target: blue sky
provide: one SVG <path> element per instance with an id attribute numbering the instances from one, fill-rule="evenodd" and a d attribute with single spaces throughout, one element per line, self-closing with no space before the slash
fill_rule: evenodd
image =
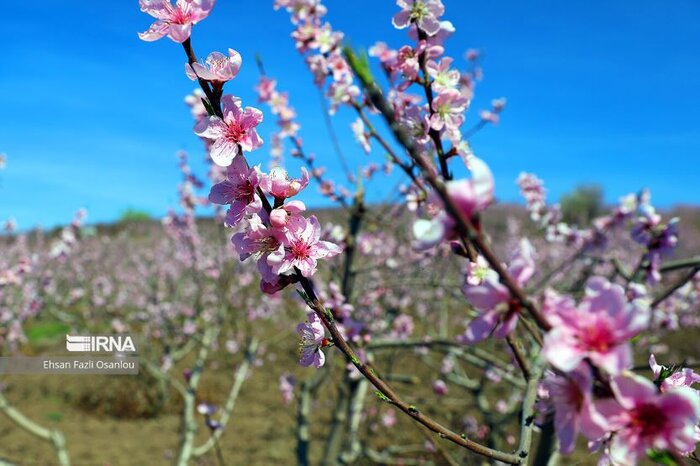
<path id="1" fill-rule="evenodd" d="M 519 200 L 514 180 L 523 169 L 544 177 L 552 200 L 581 183 L 596 182 L 604 187 L 609 201 L 642 187 L 650 187 L 656 204 L 700 203 L 698 159 L 700 152 L 700 88 L 695 84 L 700 73 L 699 34 L 700 3 L 694 0 L 576 1 L 487 1 L 445 0 L 446 16 L 458 29 L 447 45 L 448 53 L 461 62 L 464 51 L 471 47 L 482 49 L 484 76 L 472 106 L 471 119 L 494 98 L 506 96 L 509 104 L 499 125 L 482 131 L 471 140 L 475 152 L 489 163 L 496 176 L 498 199 L 505 201 Z M 189 112 L 181 99 L 195 87 L 184 75 L 182 47 L 166 39 L 151 44 L 140 41 L 135 34 L 148 28 L 152 18 L 140 12 L 136 1 L 39 1 L 6 3 L 0 23 L 6 39 L 0 69 L 0 151 L 8 155 L 8 166 L 0 174 L 0 219 L 15 217 L 22 228 L 68 222 L 77 208 L 87 207 L 92 222 L 113 220 L 128 206 L 159 216 L 176 203 L 176 186 L 179 181 L 175 154 L 180 148 L 190 152 L 195 168 L 203 168 L 201 144 L 193 134 Z M 322 120 L 318 94 L 289 36 L 291 26 L 286 13 L 272 10 L 272 1 L 219 0 L 211 16 L 194 28 L 193 41 L 198 56 L 231 47 L 241 51 L 244 61 L 240 75 L 226 90 L 241 96 L 246 104 L 256 105 L 253 87 L 258 77 L 253 55 L 261 53 L 269 75 L 279 78 L 279 87 L 288 91 L 300 117 L 305 144 L 338 180 L 342 175 Z M 381 39 L 396 47 L 408 41 L 404 31 L 394 30 L 389 21 L 397 7 L 389 0 L 327 0 L 328 18 L 357 47 L 366 47 Z M 370 161 L 353 142 L 349 131 L 350 113 L 340 114 L 333 122 L 353 168 Z M 384 199 L 393 183 L 376 183 L 369 188 L 374 200 Z M 303 197 L 311 206 L 324 203 L 313 187 Z M 273 123 L 271 116 L 259 132 L 268 139 Z M 251 157 L 266 162 L 266 146 Z"/>

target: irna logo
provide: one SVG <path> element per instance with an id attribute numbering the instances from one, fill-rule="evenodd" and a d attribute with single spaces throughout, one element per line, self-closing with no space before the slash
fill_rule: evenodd
<path id="1" fill-rule="evenodd" d="M 136 352 L 136 348 L 132 339 L 129 335 L 125 336 L 120 335 L 116 336 L 76 336 L 66 335 L 66 349 L 70 352 Z"/>

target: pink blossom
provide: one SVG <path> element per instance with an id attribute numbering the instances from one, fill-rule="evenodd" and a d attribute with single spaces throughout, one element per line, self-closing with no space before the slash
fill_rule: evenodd
<path id="1" fill-rule="evenodd" d="M 167 0 L 139 0 L 140 10 L 158 19 L 143 33 L 139 33 L 139 37 L 145 41 L 155 41 L 167 35 L 171 39 L 176 42 L 182 43 L 190 37 L 192 25 L 197 23 L 208 16 L 214 5 L 215 0 L 177 0 L 174 6 Z"/>
<path id="2" fill-rule="evenodd" d="M 409 132 L 417 144 L 424 145 L 429 142 L 428 123 L 426 117 L 419 108 L 411 104 L 406 110 L 402 120 L 402 124 Z"/>
<path id="3" fill-rule="evenodd" d="M 336 113 L 338 107 L 343 104 L 347 104 L 353 102 L 355 97 L 359 96 L 359 88 L 351 83 L 343 82 L 334 82 L 329 88 L 327 94 L 330 99 L 331 104 L 328 112 L 332 115 Z"/>
<path id="4" fill-rule="evenodd" d="M 404 340 L 411 336 L 414 330 L 414 324 L 413 319 L 410 315 L 406 314 L 401 314 L 395 318 L 393 322 L 393 327 L 392 336 L 397 339 Z"/>
<path id="5" fill-rule="evenodd" d="M 197 135 L 214 140 L 210 152 L 211 159 L 218 165 L 223 166 L 229 166 L 240 150 L 247 151 L 255 150 L 263 144 L 255 128 L 262 122 L 263 116 L 261 111 L 252 107 L 240 108 L 240 99 L 226 94 L 222 99 L 223 109 L 223 120 L 216 116 L 211 116 L 197 124 L 194 131 Z"/>
<path id="6" fill-rule="evenodd" d="M 324 196 L 331 197 L 331 198 L 335 197 L 335 186 L 333 182 L 329 180 L 324 180 L 321 184 L 319 188 L 319 190 Z"/>
<path id="7" fill-rule="evenodd" d="M 439 379 L 434 382 L 433 386 L 433 390 L 436 395 L 441 396 L 447 395 L 449 391 L 447 384 L 443 381 L 443 380 Z"/>
<path id="8" fill-rule="evenodd" d="M 198 78 L 217 83 L 220 85 L 236 77 L 241 66 L 242 60 L 241 55 L 233 49 L 228 49 L 228 56 L 218 52 L 213 52 L 209 54 L 204 64 L 196 62 L 191 65 L 188 62 L 185 66 L 186 75 L 193 81 Z"/>
<path id="9" fill-rule="evenodd" d="M 632 363 L 631 348 L 628 341 L 645 328 L 649 321 L 650 311 L 647 303 L 643 300 L 627 301 L 623 288 L 602 277 L 593 277 L 586 283 L 586 295 L 577 307 L 571 298 L 549 295 L 550 303 L 545 303 L 545 313 L 554 328 L 544 336 L 543 356 L 553 365 L 563 371 L 573 370 L 585 358 L 589 358 L 592 363 L 611 374 L 618 374 Z"/>
<path id="10" fill-rule="evenodd" d="M 440 27 L 439 17 L 444 13 L 444 7 L 441 0 L 397 0 L 397 5 L 403 9 L 395 15 L 392 20 L 392 24 L 398 29 L 402 29 L 407 27 L 412 23 L 416 23 L 418 27 L 424 31 L 427 35 L 431 36 L 435 34 L 439 31 Z"/>
<path id="11" fill-rule="evenodd" d="M 446 183 L 447 193 L 454 202 L 456 207 L 467 217 L 471 217 L 477 212 L 485 210 L 491 203 L 493 199 L 494 183 L 493 177 L 489 168 L 481 159 L 474 157 L 471 162 L 473 175 L 471 179 L 462 179 Z"/>
<path id="12" fill-rule="evenodd" d="M 279 378 L 279 386 L 282 396 L 284 404 L 289 404 L 293 400 L 294 394 L 294 389 L 296 382 L 294 376 L 288 373 L 284 373 Z"/>
<path id="13" fill-rule="evenodd" d="M 325 331 L 322 323 L 319 317 L 313 312 L 307 313 L 307 323 L 300 323 L 297 327 L 297 331 L 301 339 L 299 344 L 300 364 L 305 367 L 312 366 L 319 369 L 325 362 L 325 355 L 321 350 L 322 347 L 327 346 L 328 342 L 324 337 Z"/>
<path id="14" fill-rule="evenodd" d="M 292 14 L 292 21 L 295 23 L 309 19 L 313 17 L 319 18 L 325 15 L 327 11 L 326 7 L 320 3 L 320 0 L 275 0 L 274 5 L 274 9 L 284 8 Z"/>
<path id="15" fill-rule="evenodd" d="M 418 57 L 420 52 L 409 46 L 405 45 L 400 48 L 397 55 L 397 61 L 395 66 L 404 76 L 409 82 L 403 86 L 402 91 L 412 81 L 418 78 L 419 69 L 419 61 Z"/>
<path id="16" fill-rule="evenodd" d="M 300 217 L 296 217 L 296 225 L 285 232 L 280 247 L 269 255 L 267 261 L 275 274 L 286 274 L 297 268 L 304 277 L 311 277 L 316 271 L 318 259 L 333 257 L 341 252 L 341 248 L 333 243 L 320 240 L 321 227 L 314 215 L 307 219 Z"/>
<path id="17" fill-rule="evenodd" d="M 393 427 L 396 423 L 397 421 L 395 412 L 393 409 L 389 409 L 383 413 L 381 417 L 381 421 L 383 426 L 389 428 Z"/>
<path id="18" fill-rule="evenodd" d="M 657 383 L 659 384 L 661 392 L 666 392 L 675 388 L 686 387 L 690 387 L 696 383 L 700 383 L 700 374 L 696 373 L 691 368 L 680 368 L 675 370 L 659 364 L 656 361 L 654 354 L 650 354 L 649 363 Z M 658 380 L 662 377 L 663 375 L 663 380 Z M 700 397 L 700 392 L 696 392 Z"/>
<path id="19" fill-rule="evenodd" d="M 195 120 L 197 122 L 201 121 L 204 118 L 208 117 L 208 113 L 203 103 L 203 99 L 205 99 L 205 96 L 202 90 L 198 88 L 194 90 L 192 94 L 187 95 L 184 100 L 186 105 L 190 107 L 192 116 Z"/>
<path id="20" fill-rule="evenodd" d="M 450 37 L 456 30 L 454 26 L 450 21 L 443 20 L 439 22 L 439 29 L 434 35 L 428 36 L 426 40 L 424 41 L 426 46 L 426 57 L 430 58 L 444 55 L 444 48 L 442 45 L 446 39 Z M 415 41 L 420 41 L 418 31 L 415 24 L 409 27 L 408 33 L 409 37 Z"/>
<path id="21" fill-rule="evenodd" d="M 463 288 L 463 292 L 469 303 L 481 313 L 468 324 L 465 334 L 458 336 L 459 341 L 468 344 L 473 344 L 483 340 L 491 335 L 497 338 L 504 338 L 514 330 L 521 310 L 519 303 L 512 300 L 510 292 L 501 282 L 495 271 L 489 271 L 481 284 L 475 286 L 466 283 Z M 521 286 L 527 282 L 535 272 L 534 253 L 532 246 L 527 239 L 522 239 L 518 248 L 514 253 L 507 272 L 515 282 Z"/>
<path id="22" fill-rule="evenodd" d="M 306 58 L 306 63 L 314 77 L 314 82 L 318 87 L 322 86 L 328 76 L 328 70 L 329 66 L 326 57 L 322 55 L 311 55 Z"/>
<path id="23" fill-rule="evenodd" d="M 554 412 L 554 425 L 560 444 L 560 451 L 565 454 L 571 453 L 574 449 L 577 435 L 581 429 L 586 436 L 596 439 L 605 432 L 596 424 L 598 413 L 592 409 L 592 388 L 593 384 L 590 370 L 587 365 L 581 364 L 577 369 L 565 375 L 556 375 L 550 372 L 542 383 L 542 388 L 547 395 L 546 403 Z"/>
<path id="24" fill-rule="evenodd" d="M 326 7 L 321 4 L 321 0 L 275 0 L 274 9 L 277 10 L 284 7 L 288 12 L 292 14 L 292 21 L 295 23 L 309 19 L 313 17 L 320 18 L 326 14 Z"/>
<path id="25" fill-rule="evenodd" d="M 434 130 L 439 131 L 445 130 L 449 136 L 458 134 L 460 127 L 464 121 L 464 112 L 467 108 L 469 104 L 469 99 L 462 95 L 458 90 L 452 89 L 447 89 L 436 96 L 432 103 L 433 114 L 430 119 L 430 125 Z"/>
<path id="26" fill-rule="evenodd" d="M 445 57 L 438 63 L 432 60 L 427 62 L 426 67 L 428 73 L 433 80 L 432 84 L 432 88 L 436 93 L 440 93 L 450 89 L 454 89 L 458 86 L 460 78 L 460 72 L 450 68 L 453 61 L 453 59 L 449 57 Z"/>
<path id="27" fill-rule="evenodd" d="M 472 178 L 447 182 L 446 186 L 448 194 L 462 214 L 468 218 L 485 209 L 493 201 L 494 178 L 487 164 L 474 156 L 472 160 Z M 429 220 L 419 219 L 413 224 L 413 233 L 416 240 L 416 248 L 425 249 L 435 246 L 445 239 L 453 239 L 456 235 L 454 219 L 442 209 L 435 217 Z M 442 207 L 442 202 L 435 194 L 431 192 L 431 201 L 434 206 Z"/>
<path id="28" fill-rule="evenodd" d="M 279 167 L 274 167 L 261 181 L 261 186 L 263 190 L 278 199 L 286 199 L 296 195 L 308 185 L 310 179 L 308 171 L 303 166 L 301 169 L 302 177 L 297 179 L 290 179 L 286 170 Z"/>
<path id="29" fill-rule="evenodd" d="M 484 256 L 478 255 L 476 261 L 472 262 L 470 261 L 467 265 L 467 270 L 465 276 L 465 283 L 472 286 L 476 286 L 482 284 L 487 277 L 493 273 Z"/>
<path id="30" fill-rule="evenodd" d="M 368 49 L 368 55 L 373 57 L 377 57 L 385 68 L 390 71 L 392 70 L 395 64 L 397 56 L 397 51 L 389 48 L 386 43 L 382 42 L 378 42 Z"/>
<path id="31" fill-rule="evenodd" d="M 485 110 L 479 111 L 479 115 L 482 121 L 487 122 L 494 124 L 498 123 L 500 118 L 498 114 L 491 111 Z"/>
<path id="32" fill-rule="evenodd" d="M 318 49 L 318 52 L 322 54 L 327 54 L 336 48 L 339 43 L 342 42 L 343 36 L 342 32 L 333 31 L 329 23 L 325 23 L 320 27 L 314 27 L 311 39 L 308 44 L 308 47 L 312 49 Z"/>
<path id="33" fill-rule="evenodd" d="M 270 214 L 270 224 L 275 228 L 281 229 L 282 228 L 286 228 L 290 222 L 290 220 L 294 223 L 292 219 L 295 216 L 306 210 L 306 205 L 301 201 L 293 200 L 284 204 L 283 206 L 273 209 Z"/>
<path id="34" fill-rule="evenodd" d="M 277 93 L 276 89 L 277 81 L 273 79 L 270 79 L 263 75 L 255 89 L 258 93 L 259 98 L 259 102 L 269 102 L 276 93 Z"/>
<path id="35" fill-rule="evenodd" d="M 614 399 L 603 399 L 594 404 L 600 415 L 598 419 L 601 428 L 613 433 L 609 448 L 609 455 L 612 462 L 617 465 L 634 465 L 644 458 L 648 449 L 684 454 L 694 451 L 697 440 L 695 428 L 700 420 L 700 398 L 695 391 L 687 387 L 675 388 L 662 394 L 652 382 L 638 375 L 629 373 L 612 378 L 611 383 Z"/>
<path id="36" fill-rule="evenodd" d="M 469 61 L 475 61 L 480 55 L 480 51 L 476 49 L 468 49 L 465 53 L 465 58 Z"/>
<path id="37" fill-rule="evenodd" d="M 248 225 L 244 232 L 236 233 L 231 240 L 233 245 L 238 254 L 241 261 L 245 260 L 249 257 L 254 256 L 258 258 L 266 258 L 268 254 L 278 249 L 280 245 L 276 231 L 271 229 L 267 228 L 258 214 L 253 214 L 248 220 Z"/>
<path id="38" fill-rule="evenodd" d="M 259 184 L 261 173 L 258 167 L 249 168 L 244 157 L 236 157 L 227 168 L 227 179 L 213 186 L 208 197 L 213 204 L 227 205 L 231 204 L 225 221 L 228 226 L 235 226 L 247 214 L 251 214 L 260 210 L 262 206 L 260 198 L 256 196 L 256 190 Z"/>

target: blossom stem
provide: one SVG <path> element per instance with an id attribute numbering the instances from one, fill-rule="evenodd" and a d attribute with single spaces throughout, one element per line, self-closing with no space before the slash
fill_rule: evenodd
<path id="1" fill-rule="evenodd" d="M 700 257 L 696 256 L 696 257 L 667 262 L 660 266 L 660 272 L 664 273 L 674 271 L 680 269 L 691 267 L 695 267 L 700 266 Z"/>
<path id="2" fill-rule="evenodd" d="M 525 379 L 530 380 L 532 373 L 529 364 L 525 355 L 524 349 L 521 342 L 512 335 L 507 335 L 506 340 L 516 359 Z"/>
<path id="3" fill-rule="evenodd" d="M 370 137 L 375 139 L 387 153 L 394 163 L 398 165 L 414 183 L 422 192 L 425 196 L 426 191 L 424 185 L 420 180 L 413 172 L 414 165 L 409 165 L 398 157 L 393 149 L 381 135 L 377 132 L 369 119 L 366 115 L 361 106 L 355 103 L 353 105 L 362 121 L 368 129 Z"/>
<path id="4" fill-rule="evenodd" d="M 58 464 L 62 466 L 70 466 L 70 461 L 63 434 L 60 431 L 46 428 L 36 423 L 12 406 L 9 403 L 0 391 L 0 410 L 17 425 L 29 433 L 37 437 L 52 443 L 56 452 Z"/>
<path id="5" fill-rule="evenodd" d="M 487 125 L 487 120 L 481 120 L 477 123 L 471 128 L 465 132 L 464 132 L 462 136 L 464 140 L 468 140 L 469 139 L 477 133 Z"/>
<path id="6" fill-rule="evenodd" d="M 223 113 L 221 112 L 220 103 L 221 91 L 215 91 L 210 87 L 209 82 L 197 76 L 198 82 L 202 90 L 205 94 L 216 116 L 223 119 Z M 182 44 L 188 59 L 188 63 L 191 65 L 197 62 L 197 59 L 191 44 L 191 39 L 187 38 Z"/>
<path id="7" fill-rule="evenodd" d="M 652 301 L 651 308 L 655 308 L 665 300 L 670 297 L 673 293 L 684 285 L 691 280 L 692 280 L 697 273 L 700 272 L 700 265 L 696 265 L 690 272 L 683 276 L 677 281 L 671 285 Z"/>
<path id="8" fill-rule="evenodd" d="M 439 132 L 433 128 L 429 128 L 429 135 L 435 146 L 440 166 L 441 173 L 444 180 L 448 181 L 452 179 L 452 175 L 449 171 L 447 163 L 447 158 L 445 154 Z M 428 107 L 431 117 L 435 112 L 432 106 L 433 102 L 433 93 L 430 78 L 427 69 L 425 51 L 419 54 L 418 60 L 422 75 L 422 83 L 428 104 Z M 428 37 L 425 31 L 416 25 L 419 41 L 426 41 Z"/>
<path id="9" fill-rule="evenodd" d="M 320 99 L 321 109 L 326 127 L 335 152 L 345 173 L 347 179 L 350 183 L 354 183 L 354 175 L 350 169 L 345 156 L 342 150 L 336 133 L 333 127 L 325 97 L 321 88 L 317 88 Z"/>
<path id="10" fill-rule="evenodd" d="M 323 186 L 325 182 L 323 178 L 315 168 L 313 159 L 306 155 L 298 137 L 291 137 L 292 141 L 297 152 L 297 156 L 306 164 L 310 171 L 311 176 L 315 179 L 319 186 Z M 335 190 L 333 197 L 343 208 L 347 209 L 348 205 L 344 195 L 336 191 Z"/>
<path id="11" fill-rule="evenodd" d="M 521 413 L 521 421 L 520 438 L 517 451 L 517 456 L 525 462 L 529 455 L 532 442 L 533 431 L 536 417 L 535 404 L 537 397 L 537 391 L 544 367 L 544 362 L 542 358 L 538 357 L 532 369 L 526 374 L 527 386 L 522 404 Z"/>

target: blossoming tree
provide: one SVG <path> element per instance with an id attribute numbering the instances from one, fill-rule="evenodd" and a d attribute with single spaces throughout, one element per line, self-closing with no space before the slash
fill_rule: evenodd
<path id="1" fill-rule="evenodd" d="M 468 70 L 460 72 L 456 60 L 446 54 L 446 42 L 455 29 L 441 0 L 398 0 L 393 27 L 407 32 L 409 42 L 395 51 L 379 41 L 366 55 L 343 46 L 343 35 L 324 20 L 327 10 L 320 0 L 275 0 L 274 7 L 288 12 L 294 29 L 291 36 L 314 81 L 326 98 L 329 113 L 348 112 L 355 115 L 352 131 L 362 151 L 372 154 L 378 147 L 387 157 L 383 170 L 399 169 L 405 177 L 399 210 L 411 218 L 411 238 L 384 238 L 380 223 L 365 204 L 362 184 L 352 193 L 327 178 L 315 158 L 306 152 L 290 99 L 260 67 L 259 97 L 277 118 L 278 130 L 272 138 L 274 168 L 265 171 L 257 157 L 264 142 L 257 129 L 265 113 L 227 92 L 242 65 L 242 57 L 234 50 L 211 53 L 200 63 L 192 45 L 193 28 L 214 10 L 213 0 L 139 0 L 141 10 L 157 19 L 140 37 L 148 41 L 168 37 L 185 49 L 185 75 L 199 83 L 200 91 L 188 99 L 196 121 L 193 132 L 201 137 L 212 161 L 210 201 L 227 209 L 221 216 L 240 261 L 254 262 L 262 293 L 273 294 L 295 287 L 306 308 L 297 327 L 301 365 L 318 370 L 298 388 L 297 460 L 308 464 L 310 401 L 335 363 L 345 367 L 323 454 L 324 464 L 351 463 L 363 455 L 378 462 L 387 458 L 364 446 L 359 432 L 369 386 L 386 410 L 382 424 L 391 427 L 393 413 L 400 412 L 417 423 L 430 441 L 429 446 L 446 465 L 477 456 L 508 464 L 555 464 L 561 454 L 571 454 L 580 434 L 601 457 L 601 464 L 637 464 L 646 457 L 666 465 L 698 461 L 694 451 L 699 438 L 700 396 L 692 386 L 700 379 L 689 367 L 661 366 L 651 354 L 652 379 L 641 376 L 635 362 L 635 344 L 653 332 L 692 321 L 697 302 L 699 260 L 668 260 L 678 241 L 678 219 L 665 220 L 653 207 L 648 193 L 628 196 L 611 212 L 595 220 L 589 228 L 564 223 L 556 206 L 548 206 L 542 181 L 526 172 L 517 179 L 532 220 L 544 233 L 542 240 L 522 236 L 508 246 L 506 262 L 495 249 L 486 227 L 486 217 L 494 202 L 495 184 L 487 162 L 473 155 L 468 140 L 475 132 L 498 121 L 506 101 L 498 99 L 467 128 L 467 115 L 480 74 L 477 50 L 466 51 Z M 424 325 L 422 338 L 409 338 L 416 330 L 408 312 L 386 317 L 397 296 L 371 286 L 376 271 L 362 269 L 356 255 L 370 256 L 373 247 L 419 265 L 427 257 L 460 261 L 462 284 L 433 283 L 430 313 L 452 294 L 461 295 L 460 316 L 467 324 L 454 332 L 447 317 L 441 326 Z M 376 363 L 387 348 L 407 350 L 429 362 L 433 353 L 444 354 L 439 377 L 428 385 L 437 397 L 448 396 L 457 386 L 473 398 L 486 432 L 442 420 L 439 413 L 396 388 L 391 372 Z M 348 214 L 345 232 L 326 229 L 299 198 L 312 180 Z M 305 165 L 297 178 L 280 165 L 286 145 Z M 624 234 L 639 256 L 615 257 L 608 246 Z M 291 401 L 296 388 L 290 376 L 280 377 L 284 398 Z M 220 428 L 209 405 L 200 409 L 212 431 Z M 469 178 L 453 179 L 458 163 L 472 172 Z M 495 401 L 501 383 L 509 385 L 513 395 Z M 362 169 L 363 177 L 379 176 L 379 163 Z M 461 370 L 463 362 L 483 373 L 481 379 Z M 453 307 L 443 312 L 455 316 Z"/>

